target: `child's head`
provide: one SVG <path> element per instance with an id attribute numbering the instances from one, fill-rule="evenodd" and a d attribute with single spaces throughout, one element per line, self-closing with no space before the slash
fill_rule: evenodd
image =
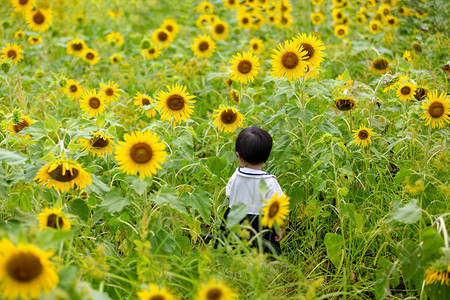
<path id="1" fill-rule="evenodd" d="M 260 128 L 256 127 L 248 127 L 240 132 L 235 142 L 235 150 L 239 155 L 242 160 L 252 165 L 259 165 L 267 161 L 270 155 L 273 143 L 272 138 L 268 132 Z"/>

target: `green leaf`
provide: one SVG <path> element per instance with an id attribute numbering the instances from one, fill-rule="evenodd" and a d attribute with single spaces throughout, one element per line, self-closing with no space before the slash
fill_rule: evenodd
<path id="1" fill-rule="evenodd" d="M 81 199 L 79 198 L 75 198 L 77 199 L 72 200 L 69 205 L 73 212 L 80 217 L 80 219 L 84 221 L 85 222 L 88 220 L 90 212 L 90 210 L 86 203 Z"/>
<path id="2" fill-rule="evenodd" d="M 152 228 L 155 233 L 149 240 L 151 245 L 151 247 L 150 251 L 154 254 L 168 254 L 166 255 L 173 254 L 173 253 L 177 246 L 176 240 L 175 240 L 170 232 L 162 228 Z"/>
<path id="3" fill-rule="evenodd" d="M 221 158 L 214 156 L 216 157 L 211 157 L 207 158 L 206 163 L 211 172 L 216 175 L 220 175 L 222 172 L 226 167 L 228 163 L 227 159 L 225 158 Z"/>
<path id="4" fill-rule="evenodd" d="M 0 197 L 5 199 L 9 199 L 8 185 L 6 181 L 6 174 L 2 164 L 0 164 Z"/>
<path id="5" fill-rule="evenodd" d="M 386 220 L 387 223 L 394 221 L 407 224 L 411 224 L 417 222 L 421 217 L 422 213 L 420 209 L 417 205 L 417 199 L 412 199 L 409 203 L 403 206 L 400 200 L 395 200 L 391 211 L 387 217 Z"/>
<path id="6" fill-rule="evenodd" d="M 238 202 L 232 206 L 229 213 L 227 217 L 227 228 L 231 228 L 237 224 L 239 224 L 242 219 L 247 215 L 248 209 L 247 205 L 241 202 Z"/>
<path id="7" fill-rule="evenodd" d="M 212 201 L 211 201 L 208 193 L 200 188 L 196 188 L 192 193 L 186 193 L 182 195 L 182 199 L 185 205 L 190 207 L 193 209 L 197 210 L 200 215 L 205 222 L 209 223 L 210 221 L 211 215 Z"/>
<path id="8" fill-rule="evenodd" d="M 437 233 L 435 229 L 431 227 L 427 227 L 422 234 L 422 264 L 426 265 L 440 257 L 440 250 L 445 244 L 443 238 Z"/>
<path id="9" fill-rule="evenodd" d="M 356 216 L 355 207 L 353 203 L 345 203 L 343 200 L 340 205 L 340 207 L 342 215 L 348 217 L 352 223 L 356 224 Z"/>
<path id="10" fill-rule="evenodd" d="M 326 246 L 327 254 L 330 260 L 337 269 L 339 267 L 342 253 L 342 249 L 344 245 L 344 238 L 339 234 L 331 233 L 327 233 L 325 236 L 324 242 Z"/>
<path id="11" fill-rule="evenodd" d="M 27 159 L 27 157 L 20 153 L 11 151 L 1 148 L 0 149 L 0 162 L 3 161 L 5 161 L 8 165 L 12 165 L 23 164 Z"/>
<path id="12" fill-rule="evenodd" d="M 150 178 L 140 179 L 139 177 L 135 176 L 126 176 L 126 178 L 127 182 L 131 182 L 129 188 L 135 191 L 137 194 L 142 196 L 149 185 L 151 185 L 152 181 L 152 179 Z"/>
<path id="13" fill-rule="evenodd" d="M 325 118 L 321 124 L 317 124 L 316 128 L 324 133 L 337 134 L 342 137 L 342 134 L 338 128 L 334 125 L 326 118 Z"/>
<path id="14" fill-rule="evenodd" d="M 47 131 L 53 132 L 57 132 L 61 126 L 60 122 L 59 122 L 52 116 L 46 113 L 44 113 L 45 116 L 44 127 L 46 130 Z"/>
<path id="15" fill-rule="evenodd" d="M 155 196 L 151 198 L 152 201 L 160 205 L 166 204 L 173 209 L 183 214 L 187 214 L 186 208 L 184 203 L 182 199 L 181 199 L 173 188 L 174 187 L 168 186 L 164 186 L 159 190 Z"/>
<path id="16" fill-rule="evenodd" d="M 29 126 L 22 129 L 17 135 L 18 136 L 23 136 L 29 134 L 33 140 L 39 140 L 43 138 L 43 137 L 47 135 L 47 133 L 45 129 L 44 122 L 40 121 L 37 121 Z"/>
<path id="17" fill-rule="evenodd" d="M 91 174 L 92 185 L 88 185 L 87 184 L 86 189 L 89 193 L 91 192 L 95 193 L 98 195 L 102 195 L 112 190 L 104 183 L 98 179 L 96 175 Z"/>
<path id="18" fill-rule="evenodd" d="M 117 189 L 114 189 L 109 192 L 104 194 L 103 197 L 103 202 L 98 206 L 100 207 L 104 207 L 108 212 L 112 213 L 122 211 L 124 207 L 130 204 L 130 201 L 127 196 L 123 196 L 121 191 Z"/>

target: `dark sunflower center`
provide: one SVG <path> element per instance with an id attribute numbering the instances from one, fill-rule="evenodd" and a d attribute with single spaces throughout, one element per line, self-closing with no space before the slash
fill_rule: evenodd
<path id="1" fill-rule="evenodd" d="M 344 16 L 341 15 L 343 14 L 339 12 L 339 13 L 336 14 L 336 18 L 339 19 L 340 19 Z"/>
<path id="2" fill-rule="evenodd" d="M 221 298 L 222 297 L 222 293 L 221 289 L 217 288 L 212 288 L 210 289 L 209 289 L 206 295 L 206 298 L 209 300 L 217 300 Z"/>
<path id="3" fill-rule="evenodd" d="M 21 5 L 25 5 L 30 1 L 28 0 L 19 0 L 19 2 Z"/>
<path id="4" fill-rule="evenodd" d="M 112 88 L 108 88 L 105 90 L 105 94 L 109 96 L 112 96 L 114 94 L 114 90 Z"/>
<path id="5" fill-rule="evenodd" d="M 389 9 L 388 10 L 387 8 L 383 10 L 383 14 L 385 15 L 389 15 L 390 12 Z"/>
<path id="6" fill-rule="evenodd" d="M 415 96 L 416 100 L 420 101 L 424 99 L 427 94 L 427 90 L 423 88 L 417 88 L 416 91 Z"/>
<path id="7" fill-rule="evenodd" d="M 87 58 L 85 59 L 92 60 L 96 57 L 95 56 L 93 53 L 89 52 L 88 52 L 85 57 Z"/>
<path id="8" fill-rule="evenodd" d="M 444 113 L 445 109 L 444 105 L 440 102 L 434 102 L 430 105 L 429 110 L 429 114 L 434 118 L 440 118 Z"/>
<path id="9" fill-rule="evenodd" d="M 114 57 L 113 60 L 114 62 L 118 62 L 120 60 L 116 57 Z"/>
<path id="10" fill-rule="evenodd" d="M 364 140 L 366 140 L 369 136 L 369 134 L 367 130 L 360 130 L 358 133 L 358 135 L 359 139 Z"/>
<path id="11" fill-rule="evenodd" d="M 395 23 L 395 19 L 392 19 L 392 18 L 388 20 L 389 25 L 390 24 L 394 24 Z"/>
<path id="12" fill-rule="evenodd" d="M 281 23 L 286 24 L 288 23 L 288 19 L 286 17 L 282 16 L 281 21 Z"/>
<path id="13" fill-rule="evenodd" d="M 207 50 L 209 47 L 209 43 L 205 41 L 202 41 L 199 45 L 199 50 L 203 52 Z"/>
<path id="14" fill-rule="evenodd" d="M 76 85 L 71 85 L 70 88 L 69 88 L 72 93 L 73 93 L 77 92 L 78 88 Z"/>
<path id="15" fill-rule="evenodd" d="M 245 24 L 249 23 L 250 19 L 249 21 L 249 18 L 246 17 L 242 19 L 242 22 Z"/>
<path id="16" fill-rule="evenodd" d="M 14 130 L 16 133 L 20 132 L 23 128 L 28 127 L 30 125 L 27 121 L 22 119 L 21 122 L 18 123 L 13 126 Z"/>
<path id="17" fill-rule="evenodd" d="M 55 214 L 50 214 L 47 219 L 47 222 L 46 226 L 52 228 L 56 229 L 60 229 L 63 227 L 64 223 L 63 219 L 59 216 Z"/>
<path id="18" fill-rule="evenodd" d="M 154 54 L 155 53 L 155 49 L 153 48 L 152 48 L 148 50 L 149 54 Z"/>
<path id="19" fill-rule="evenodd" d="M 339 28 L 338 33 L 339 36 L 343 36 L 345 34 L 345 30 L 344 29 L 340 29 Z"/>
<path id="20" fill-rule="evenodd" d="M 35 42 L 38 42 L 39 40 L 39 38 L 33 37 L 32 36 L 32 40 Z"/>
<path id="21" fill-rule="evenodd" d="M 278 202 L 274 202 L 274 203 L 270 205 L 268 214 L 270 219 L 271 218 L 272 218 L 276 216 L 279 210 L 279 204 Z"/>
<path id="22" fill-rule="evenodd" d="M 8 58 L 14 58 L 18 55 L 17 54 L 16 50 L 12 49 L 10 49 L 7 53 Z"/>
<path id="23" fill-rule="evenodd" d="M 256 50 L 258 49 L 258 44 L 254 43 L 252 46 L 253 49 Z"/>
<path id="24" fill-rule="evenodd" d="M 320 21 L 320 17 L 318 16 L 314 16 L 314 20 L 317 22 Z"/>
<path id="25" fill-rule="evenodd" d="M 289 69 L 293 69 L 297 66 L 299 62 L 299 58 L 298 57 L 295 53 L 291 52 L 286 52 L 282 57 L 282 63 L 285 68 Z"/>
<path id="26" fill-rule="evenodd" d="M 97 138 L 92 142 L 92 147 L 95 148 L 104 148 L 108 146 L 109 144 L 109 140 L 107 138 L 105 139 L 101 137 Z"/>
<path id="27" fill-rule="evenodd" d="M 142 98 L 141 102 L 143 106 L 145 106 L 150 104 L 150 100 L 146 98 Z"/>
<path id="28" fill-rule="evenodd" d="M 14 280 L 23 283 L 29 282 L 38 277 L 42 274 L 43 268 L 39 258 L 33 254 L 24 252 L 21 251 L 11 257 L 7 263 L 6 267 L 8 275 Z"/>
<path id="29" fill-rule="evenodd" d="M 45 17 L 39 10 L 34 14 L 33 19 L 34 23 L 38 24 L 39 25 L 45 22 Z"/>
<path id="30" fill-rule="evenodd" d="M 223 111 L 222 110 L 220 117 L 222 122 L 226 124 L 232 124 L 236 121 L 237 117 L 237 113 L 236 113 L 231 109 L 227 109 Z"/>
<path id="31" fill-rule="evenodd" d="M 162 31 L 163 32 L 159 32 L 158 35 L 158 39 L 159 41 L 163 41 L 163 42 L 167 40 L 168 39 L 168 35 L 167 33 Z"/>
<path id="32" fill-rule="evenodd" d="M 355 102 L 351 99 L 337 99 L 335 102 L 337 108 L 342 111 L 347 111 L 353 108 L 355 104 Z"/>
<path id="33" fill-rule="evenodd" d="M 219 34 L 222 34 L 225 30 L 225 26 L 223 24 L 219 24 L 215 26 L 215 32 Z"/>
<path id="34" fill-rule="evenodd" d="M 374 65 L 373 63 L 375 69 L 380 70 L 385 70 L 388 66 L 389 64 L 387 60 L 383 59 L 377 59 L 374 63 Z"/>
<path id="35" fill-rule="evenodd" d="M 249 73 L 252 69 L 252 65 L 250 61 L 246 60 L 243 60 L 239 62 L 238 66 L 238 70 L 241 74 L 245 74 Z"/>
<path id="36" fill-rule="evenodd" d="M 235 3 L 235 0 L 229 0 L 228 3 L 232 5 Z"/>
<path id="37" fill-rule="evenodd" d="M 100 100 L 96 97 L 91 97 L 89 100 L 89 106 L 94 109 L 95 109 L 99 108 L 101 104 Z"/>
<path id="38" fill-rule="evenodd" d="M 314 48 L 309 44 L 302 43 L 303 48 L 306 52 L 307 50 L 307 57 L 308 55 L 307 59 L 309 59 L 313 57 L 315 52 Z"/>
<path id="39" fill-rule="evenodd" d="M 83 47 L 82 43 L 73 43 L 72 45 L 72 49 L 76 51 L 79 51 L 83 49 Z"/>
<path id="40" fill-rule="evenodd" d="M 166 27 L 166 31 L 167 30 L 170 32 L 172 32 L 174 29 L 172 25 L 167 25 Z"/>
<path id="41" fill-rule="evenodd" d="M 170 109 L 173 110 L 180 110 L 184 107 L 184 103 L 185 101 L 183 97 L 179 95 L 175 94 L 176 95 L 171 95 L 167 100 L 167 104 Z"/>
<path id="42" fill-rule="evenodd" d="M 375 24 L 374 25 L 373 23 L 372 28 L 375 32 L 378 28 L 379 27 Z"/>
<path id="43" fill-rule="evenodd" d="M 48 173 L 51 178 L 57 181 L 62 182 L 69 182 L 73 180 L 78 177 L 79 173 L 79 172 L 76 168 L 72 168 L 70 172 L 70 170 L 66 170 L 64 176 L 62 173 L 63 168 L 61 164 L 59 166 L 52 171 Z"/>
<path id="44" fill-rule="evenodd" d="M 409 95 L 411 91 L 411 88 L 409 86 L 406 86 L 402 87 L 400 91 L 402 95 Z"/>
<path id="45" fill-rule="evenodd" d="M 151 160 L 153 152 L 151 148 L 148 144 L 144 143 L 138 143 L 134 145 L 133 146 L 130 151 L 130 155 L 133 161 L 141 164 L 146 163 Z"/>

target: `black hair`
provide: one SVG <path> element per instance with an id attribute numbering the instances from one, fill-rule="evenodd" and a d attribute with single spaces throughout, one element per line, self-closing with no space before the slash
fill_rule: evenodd
<path id="1" fill-rule="evenodd" d="M 235 144 L 235 150 L 244 161 L 253 165 L 257 165 L 263 163 L 267 161 L 270 155 L 273 143 L 272 138 L 268 132 L 260 128 L 256 127 L 248 127 L 241 131 L 236 139 Z"/>

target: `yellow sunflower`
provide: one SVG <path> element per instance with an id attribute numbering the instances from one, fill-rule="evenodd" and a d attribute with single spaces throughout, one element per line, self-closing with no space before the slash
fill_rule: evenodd
<path id="1" fill-rule="evenodd" d="M 161 44 L 159 45 L 163 48 L 167 48 L 173 40 L 173 37 L 170 32 L 163 28 L 159 28 L 155 30 L 151 36 L 152 41 L 157 44 Z"/>
<path id="2" fill-rule="evenodd" d="M 67 94 L 69 97 L 70 98 L 75 100 L 79 98 L 83 92 L 81 84 L 77 83 L 79 82 L 72 79 L 69 79 L 66 86 L 63 90 L 65 94 Z"/>
<path id="3" fill-rule="evenodd" d="M 403 54 L 403 59 L 408 62 L 412 62 L 411 52 L 409 50 L 405 50 Z"/>
<path id="4" fill-rule="evenodd" d="M 237 298 L 236 292 L 228 287 L 222 282 L 214 280 L 209 280 L 207 284 L 202 285 L 199 289 L 197 299 L 200 300 L 233 300 Z"/>
<path id="5" fill-rule="evenodd" d="M 415 95 L 416 87 L 413 83 L 407 81 L 403 81 L 397 84 L 396 96 L 401 100 L 410 101 L 408 100 L 413 100 Z"/>
<path id="6" fill-rule="evenodd" d="M 218 127 L 220 131 L 230 132 L 234 132 L 238 126 L 242 126 L 242 124 L 244 117 L 236 108 L 229 106 L 225 106 L 221 104 L 218 109 L 215 110 L 215 114 L 212 116 L 216 118 L 213 123 L 213 125 Z"/>
<path id="7" fill-rule="evenodd" d="M 268 24 L 275 25 L 277 21 L 277 15 L 273 13 L 268 13 L 266 19 L 266 21 Z"/>
<path id="8" fill-rule="evenodd" d="M 367 18 L 365 14 L 363 13 L 357 13 L 356 16 L 356 24 L 362 26 L 360 25 L 364 25 L 367 21 Z"/>
<path id="9" fill-rule="evenodd" d="M 271 75 L 277 78 L 286 78 L 291 82 L 295 79 L 300 78 L 304 73 L 308 65 L 306 59 L 307 51 L 304 51 L 302 45 L 293 41 L 286 41 L 284 46 L 280 43 L 277 48 L 273 50 L 272 58 L 271 60 L 272 68 Z"/>
<path id="10" fill-rule="evenodd" d="M 338 38 L 342 38 L 348 35 L 348 27 L 345 25 L 336 25 L 334 29 L 334 33 Z"/>
<path id="11" fill-rule="evenodd" d="M 286 217 L 289 213 L 289 203 L 290 197 L 283 195 L 284 194 L 279 195 L 276 192 L 264 208 L 264 214 L 261 220 L 264 227 L 272 228 L 275 222 L 279 226 L 281 225 Z"/>
<path id="12" fill-rule="evenodd" d="M 140 131 L 135 131 L 130 134 L 124 134 L 124 142 L 120 141 L 117 143 L 121 146 L 116 146 L 115 154 L 115 158 L 121 170 L 130 175 L 135 175 L 139 172 L 140 180 L 156 174 L 158 169 L 162 169 L 159 163 L 165 163 L 167 154 L 165 151 L 165 143 L 159 141 L 159 136 L 155 135 L 149 131 L 142 132 Z"/>
<path id="13" fill-rule="evenodd" d="M 241 13 L 237 15 L 238 22 L 238 26 L 244 29 L 249 29 L 253 27 L 252 20 L 252 15 L 248 13 Z M 276 24 L 276 20 L 275 18 L 275 22 Z"/>
<path id="14" fill-rule="evenodd" d="M 105 83 L 100 83 L 100 87 L 102 95 L 103 95 L 105 100 L 109 103 L 110 103 L 116 100 L 120 96 L 119 85 L 120 84 L 114 84 L 114 81 L 108 81 L 107 85 L 103 84 Z"/>
<path id="15" fill-rule="evenodd" d="M 229 25 L 225 22 L 222 21 L 218 19 L 212 24 L 211 29 L 211 34 L 213 39 L 216 40 L 224 40 L 228 37 L 229 31 Z"/>
<path id="16" fill-rule="evenodd" d="M 254 13 L 253 15 L 252 13 L 252 27 L 253 29 L 257 29 L 261 28 L 265 21 L 264 16 L 262 14 L 258 13 Z"/>
<path id="17" fill-rule="evenodd" d="M 181 120 L 187 121 L 193 113 L 193 106 L 189 105 L 195 103 L 195 100 L 190 100 L 196 97 L 186 92 L 186 87 L 181 85 L 176 84 L 168 87 L 168 92 L 160 91 L 156 97 L 158 101 L 156 108 L 158 110 L 162 110 L 161 115 L 161 121 L 169 121 L 173 115 L 174 123 L 181 123 Z"/>
<path id="18" fill-rule="evenodd" d="M 66 231 L 70 230 L 71 226 L 70 222 L 67 220 L 62 212 L 62 208 L 45 208 L 43 213 L 40 213 L 37 218 L 38 218 L 39 222 L 39 227 L 40 227 L 39 231 L 45 230 L 49 228 L 51 228 L 59 230 Z"/>
<path id="19" fill-rule="evenodd" d="M 372 34 L 376 34 L 382 31 L 382 26 L 381 22 L 375 19 L 374 19 L 369 23 L 369 27 L 370 31 Z"/>
<path id="20" fill-rule="evenodd" d="M 225 0 L 223 4 L 225 8 L 226 7 L 230 9 L 237 9 L 239 6 L 239 0 Z"/>
<path id="21" fill-rule="evenodd" d="M 426 275 L 425 282 L 426 285 L 430 285 L 437 284 L 443 286 L 450 286 L 450 265 L 444 266 L 446 265 L 442 266 L 438 269 L 426 269 L 425 271 Z"/>
<path id="22" fill-rule="evenodd" d="M 83 151 L 87 154 L 92 153 L 94 157 L 96 156 L 101 157 L 112 154 L 114 149 L 114 145 L 113 137 L 107 135 L 101 132 L 95 132 L 90 139 L 80 139 L 83 145 Z"/>
<path id="23" fill-rule="evenodd" d="M 315 11 L 317 12 L 312 12 L 310 16 L 310 19 L 313 24 L 316 25 L 322 24 L 325 18 L 324 14 L 320 11 Z"/>
<path id="24" fill-rule="evenodd" d="M 371 138 L 371 136 L 373 136 L 377 133 L 373 132 L 373 129 L 366 128 L 365 126 L 364 126 L 362 124 L 358 130 L 353 130 L 354 142 L 357 146 L 364 148 L 372 143 Z"/>
<path id="25" fill-rule="evenodd" d="M 163 25 L 159 26 L 165 29 L 175 38 L 179 30 L 179 26 L 175 19 L 170 18 L 166 18 L 168 19 L 164 19 L 162 24 Z"/>
<path id="26" fill-rule="evenodd" d="M 257 74 L 260 67 L 260 62 L 258 57 L 250 52 L 243 52 L 233 56 L 232 60 L 230 61 L 231 65 L 230 67 L 231 75 L 232 79 L 245 85 L 248 82 L 253 82 L 254 78 Z"/>
<path id="27" fill-rule="evenodd" d="M 208 35 L 199 35 L 198 37 L 194 39 L 194 44 L 191 48 L 194 53 L 195 56 L 199 58 L 209 58 L 215 51 L 216 44 L 215 43 Z"/>
<path id="28" fill-rule="evenodd" d="M 119 54 L 114 54 L 109 57 L 110 63 L 115 64 L 122 62 L 123 60 L 122 56 Z"/>
<path id="29" fill-rule="evenodd" d="M 399 22 L 397 17 L 390 15 L 386 17 L 385 22 L 388 26 L 388 27 L 393 28 L 397 28 Z"/>
<path id="30" fill-rule="evenodd" d="M 74 39 L 67 44 L 67 46 L 66 50 L 67 54 L 78 56 L 82 56 L 83 52 L 88 48 L 84 41 L 80 39 Z"/>
<path id="31" fill-rule="evenodd" d="M 386 74 L 391 68 L 389 61 L 386 58 L 382 57 L 378 57 L 371 62 L 371 66 L 370 69 L 371 69 L 373 73 L 380 75 Z"/>
<path id="32" fill-rule="evenodd" d="M 42 37 L 40 36 L 29 36 L 28 38 L 28 42 L 32 45 L 34 45 L 38 44 L 42 42 Z"/>
<path id="33" fill-rule="evenodd" d="M 14 37 L 18 40 L 22 40 L 24 37 L 25 36 L 23 31 L 21 30 L 19 30 L 15 32 Z"/>
<path id="34" fill-rule="evenodd" d="M 108 10 L 108 16 L 112 18 L 118 18 L 118 17 L 122 16 L 123 12 L 121 11 L 116 11 Z"/>
<path id="35" fill-rule="evenodd" d="M 431 121 L 432 123 L 432 128 L 437 127 L 442 128 L 447 124 L 445 123 L 450 123 L 450 99 L 444 90 L 438 97 L 438 91 L 436 90 L 428 93 L 427 96 L 428 101 L 422 104 L 421 108 L 425 110 L 423 114 L 420 118 L 425 119 L 427 127 Z"/>
<path id="36" fill-rule="evenodd" d="M 98 52 L 92 49 L 89 49 L 89 48 L 85 50 L 84 51 L 82 54 L 82 59 L 92 65 L 96 64 L 99 60 Z"/>
<path id="37" fill-rule="evenodd" d="M 110 42 L 119 47 L 124 44 L 124 39 L 122 35 L 118 32 L 112 32 L 108 34 L 107 34 L 106 38 L 108 42 Z"/>
<path id="38" fill-rule="evenodd" d="M 79 101 L 80 102 L 80 106 L 84 112 L 90 116 L 91 117 L 96 117 L 101 114 L 102 114 L 105 109 L 105 103 L 106 101 L 104 97 L 103 93 L 98 92 L 94 89 L 92 90 L 88 90 L 83 92 Z"/>
<path id="39" fill-rule="evenodd" d="M 249 51 L 255 54 L 260 54 L 262 51 L 263 47 L 263 43 L 261 39 L 257 38 L 254 38 L 249 41 L 250 43 L 250 47 Z"/>
<path id="40" fill-rule="evenodd" d="M 35 123 L 35 120 L 31 119 L 30 119 L 28 115 L 22 115 L 20 118 L 19 122 L 14 123 L 13 125 L 9 125 L 8 128 L 9 131 L 11 135 L 16 136 L 19 132 L 25 128 L 30 126 L 31 124 Z M 29 134 L 25 134 L 27 135 L 17 136 L 17 137 L 25 139 L 30 139 L 30 135 Z"/>
<path id="41" fill-rule="evenodd" d="M 35 3 L 35 0 L 11 0 L 13 7 L 15 11 L 21 13 L 25 13 L 31 9 Z"/>
<path id="42" fill-rule="evenodd" d="M 197 12 L 202 13 L 212 14 L 214 12 L 214 8 L 213 4 L 212 4 L 207 1 L 204 1 L 197 5 L 196 10 Z"/>
<path id="43" fill-rule="evenodd" d="M 155 45 L 154 45 L 147 49 L 143 49 L 141 52 L 144 57 L 148 60 L 149 59 L 154 59 L 158 58 L 161 54 L 161 49 L 159 46 Z"/>
<path id="44" fill-rule="evenodd" d="M 308 36 L 304 33 L 295 38 L 294 37 L 294 41 L 297 45 L 301 45 L 303 48 L 303 50 L 307 52 L 305 57 L 303 60 L 307 62 L 310 67 L 319 67 L 323 59 L 324 53 L 321 51 L 325 50 L 325 46 L 323 46 L 323 42 L 319 39 L 313 35 L 308 35 Z"/>
<path id="45" fill-rule="evenodd" d="M 5 60 L 11 59 L 11 63 L 15 65 L 22 60 L 23 56 L 22 54 L 23 50 L 21 46 L 14 43 L 8 43 L 5 47 L 1 49 L 1 57 L 4 61 Z"/>
<path id="46" fill-rule="evenodd" d="M 51 9 L 46 9 L 40 8 L 42 9 L 30 10 L 28 11 L 26 15 L 26 21 L 28 25 L 29 28 L 34 31 L 44 32 L 45 31 L 49 28 L 52 23 L 52 13 Z"/>
<path id="47" fill-rule="evenodd" d="M 160 289 L 157 285 L 153 284 L 149 284 L 149 290 L 142 290 L 137 293 L 137 295 L 139 298 L 139 300 L 173 300 L 178 299 L 170 293 L 164 286 Z"/>
<path id="48" fill-rule="evenodd" d="M 59 280 L 54 265 L 49 259 L 53 254 L 53 251 L 44 251 L 31 244 L 19 244 L 16 247 L 12 242 L 5 238 L 0 241 L 0 297 L 10 300 L 19 298 L 23 299 L 27 299 L 31 298 L 36 299 L 40 297 L 43 292 L 47 297 L 53 288 L 55 288 Z"/>
<path id="49" fill-rule="evenodd" d="M 383 82 L 384 87 L 383 92 L 385 93 L 390 91 L 394 89 L 395 86 L 399 83 L 408 79 L 407 76 L 397 75 L 391 78 L 387 77 L 384 79 L 388 79 Z"/>
<path id="50" fill-rule="evenodd" d="M 276 26 L 279 28 L 288 28 L 291 26 L 292 22 L 292 16 L 291 18 L 290 14 L 280 14 L 276 21 Z"/>
<path id="51" fill-rule="evenodd" d="M 210 16 L 208 15 L 202 15 L 198 17 L 196 21 L 196 26 L 201 29 L 204 30 L 208 27 L 207 26 L 210 22 Z"/>
<path id="52" fill-rule="evenodd" d="M 154 104 L 152 98 L 145 94 L 141 94 L 140 92 L 137 92 L 136 96 L 133 98 L 135 99 L 134 104 L 142 108 L 148 105 Z M 152 108 L 145 110 L 141 110 L 141 113 L 145 114 L 149 117 L 152 117 L 156 115 L 156 110 L 153 108 Z"/>
<path id="53" fill-rule="evenodd" d="M 92 185 L 91 175 L 82 168 L 81 165 L 76 162 L 69 160 L 63 160 L 59 159 L 46 165 L 39 170 L 34 180 L 40 181 L 39 185 L 44 185 L 45 183 L 47 188 L 53 188 L 58 191 L 65 192 L 72 188 L 81 189 L 85 189 L 87 185 Z"/>

